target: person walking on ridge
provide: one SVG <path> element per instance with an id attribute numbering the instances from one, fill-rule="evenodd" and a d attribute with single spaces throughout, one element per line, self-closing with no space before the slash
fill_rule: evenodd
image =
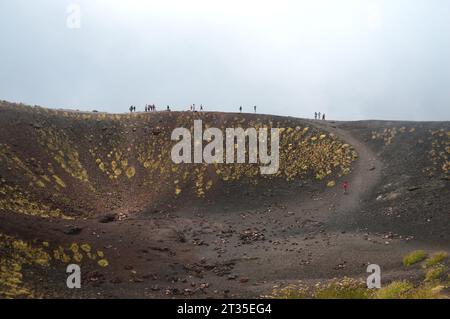
<path id="1" fill-rule="evenodd" d="M 349 183 L 346 181 L 344 181 L 343 186 L 344 191 L 344 195 L 348 195 Z"/>

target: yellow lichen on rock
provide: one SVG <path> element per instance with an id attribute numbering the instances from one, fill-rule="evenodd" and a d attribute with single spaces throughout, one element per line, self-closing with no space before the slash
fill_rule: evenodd
<path id="1" fill-rule="evenodd" d="M 131 179 L 135 176 L 136 172 L 136 169 L 132 166 L 130 166 L 126 171 L 126 176 L 130 179 Z"/>
<path id="2" fill-rule="evenodd" d="M 79 153 L 74 144 L 68 137 L 66 133 L 53 127 L 46 127 L 48 128 L 38 130 L 38 142 L 52 155 L 54 159 L 68 174 L 77 179 L 84 182 L 88 182 L 88 175 L 79 158 Z"/>
<path id="3" fill-rule="evenodd" d="M 102 267 L 106 267 L 110 264 L 109 263 L 106 259 L 102 259 L 98 261 L 98 265 Z"/>
<path id="4" fill-rule="evenodd" d="M 34 280 L 40 281 L 36 276 L 37 272 L 35 270 L 58 266 L 59 265 L 67 265 L 70 263 L 76 263 L 81 266 L 83 261 L 92 263 L 97 259 L 90 256 L 92 248 L 89 244 L 83 244 L 73 243 L 65 247 L 60 245 L 52 248 L 50 243 L 46 241 L 42 242 L 38 242 L 34 241 L 30 243 L 14 237 L 6 235 L 0 233 L 0 298 L 35 298 L 41 296 L 34 289 L 40 286 L 33 283 L 24 282 L 24 274 L 29 271 L 32 271 Z M 102 258 L 95 264 L 101 267 L 107 267 L 109 264 L 102 251 L 97 250 L 95 256 Z M 84 259 L 84 253 L 88 258 Z"/>
<path id="5" fill-rule="evenodd" d="M 11 186 L 4 182 L 0 180 L 0 210 L 8 211 L 14 213 L 47 218 L 51 217 L 55 218 L 72 219 L 71 217 L 65 215 L 58 209 L 52 209 L 50 206 L 40 202 L 35 202 L 27 193 L 23 191 L 17 186 Z"/>

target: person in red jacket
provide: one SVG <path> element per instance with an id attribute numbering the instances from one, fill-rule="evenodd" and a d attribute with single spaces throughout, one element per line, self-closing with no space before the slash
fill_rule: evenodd
<path id="1" fill-rule="evenodd" d="M 345 196 L 346 195 L 348 194 L 349 184 L 347 181 L 344 181 L 343 186 Z"/>

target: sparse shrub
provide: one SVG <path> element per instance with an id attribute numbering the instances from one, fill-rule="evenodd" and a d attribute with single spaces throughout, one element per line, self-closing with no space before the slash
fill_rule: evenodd
<path id="1" fill-rule="evenodd" d="M 126 174 L 129 179 L 130 179 L 134 177 L 136 173 L 136 171 L 134 167 L 131 166 L 127 169 Z"/>
<path id="2" fill-rule="evenodd" d="M 327 284 L 317 284 L 313 287 L 291 285 L 282 289 L 275 291 L 271 298 L 291 299 L 379 299 L 434 299 L 445 298 L 449 297 L 441 293 L 446 286 L 444 285 L 437 285 L 431 282 L 425 283 L 416 287 L 411 283 L 407 281 L 395 281 L 384 287 L 378 290 L 373 290 L 367 289 L 363 283 L 354 279 L 349 278 L 345 278 L 341 280 L 336 280 Z"/>
<path id="3" fill-rule="evenodd" d="M 284 299 L 307 299 L 311 297 L 308 295 L 309 289 L 303 286 L 299 286 L 291 285 L 274 292 L 274 296 L 275 298 Z"/>
<path id="4" fill-rule="evenodd" d="M 334 181 L 330 181 L 327 183 L 327 187 L 331 188 L 335 186 L 336 184 L 336 182 Z"/>
<path id="5" fill-rule="evenodd" d="M 427 282 L 434 281 L 439 281 L 440 279 L 445 273 L 447 269 L 446 268 L 444 265 L 438 265 L 431 268 L 426 272 L 425 281 L 429 281 Z"/>
<path id="6" fill-rule="evenodd" d="M 443 286 L 431 287 L 433 286 L 421 286 L 409 292 L 407 296 L 408 299 L 431 299 L 444 298 L 444 296 L 440 294 L 441 290 L 442 290 Z"/>
<path id="7" fill-rule="evenodd" d="M 346 279 L 341 282 L 335 282 L 323 287 L 318 288 L 318 290 L 314 293 L 314 297 L 318 299 L 367 299 L 371 297 L 371 291 L 365 287 L 362 283 Z"/>
<path id="8" fill-rule="evenodd" d="M 417 250 L 412 252 L 403 258 L 403 264 L 406 266 L 410 266 L 417 263 L 422 261 L 426 258 L 426 254 L 425 251 L 421 250 Z"/>
<path id="9" fill-rule="evenodd" d="M 291 285 L 275 292 L 273 297 L 285 299 L 306 299 L 310 298 L 319 299 L 368 299 L 373 297 L 373 291 L 366 288 L 364 282 L 354 279 L 346 277 L 340 280 L 334 280 L 328 283 L 323 284 L 319 283 L 312 288 L 301 285 Z"/>
<path id="10" fill-rule="evenodd" d="M 394 281 L 387 286 L 380 289 L 377 293 L 376 297 L 379 299 L 404 299 L 408 297 L 408 292 L 413 289 L 413 285 L 410 283 L 406 281 Z"/>
<path id="11" fill-rule="evenodd" d="M 428 258 L 425 262 L 425 267 L 427 268 L 435 266 L 439 264 L 443 261 L 448 258 L 448 254 L 445 252 L 437 252 Z"/>

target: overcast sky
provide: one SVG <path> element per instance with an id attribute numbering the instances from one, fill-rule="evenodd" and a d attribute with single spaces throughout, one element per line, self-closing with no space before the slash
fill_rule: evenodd
<path id="1" fill-rule="evenodd" d="M 259 112 L 309 118 L 315 111 L 325 112 L 329 119 L 375 119 L 450 120 L 450 0 L 388 0 L 384 1 L 342 0 L 291 0 L 158 0 L 0 0 L 0 99 L 50 107 L 115 112 L 125 112 L 131 103 L 142 108 L 147 102 L 161 106 L 171 105 L 174 110 L 186 110 L 192 103 L 205 105 L 208 110 L 236 111 L 241 104 L 249 113 L 256 103 Z M 81 10 L 80 28 L 76 28 L 76 7 L 69 4 L 77 4 Z"/>

